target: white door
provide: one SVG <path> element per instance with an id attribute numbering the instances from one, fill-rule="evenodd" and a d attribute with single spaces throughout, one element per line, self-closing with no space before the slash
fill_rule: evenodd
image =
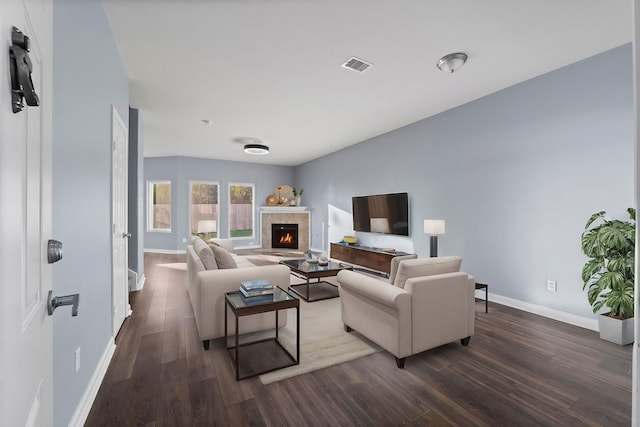
<path id="1" fill-rule="evenodd" d="M 0 192 L 0 424 L 10 426 L 44 426 L 53 424 L 52 395 L 52 318 L 47 315 L 46 301 L 51 285 L 52 269 L 56 267 L 47 263 L 46 244 L 51 235 L 52 214 L 51 205 L 52 71 L 51 67 L 52 49 L 52 25 L 51 0 L 2 0 L 0 7 L 0 43 L 3 47 L 0 57 Z M 12 112 L 11 101 L 8 49 L 12 42 L 12 29 L 13 25 L 30 38 L 31 50 L 28 54 L 32 64 L 32 79 L 41 106 L 30 106 L 17 113 Z"/>
<path id="2" fill-rule="evenodd" d="M 126 317 L 131 313 L 128 297 L 128 271 L 127 248 L 128 242 L 127 219 L 127 129 L 116 110 L 112 106 L 112 230 L 113 279 L 112 283 L 113 319 L 112 330 L 115 338 Z"/>

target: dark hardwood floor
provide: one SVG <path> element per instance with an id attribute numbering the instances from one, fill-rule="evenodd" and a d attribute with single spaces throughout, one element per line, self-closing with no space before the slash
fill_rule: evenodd
<path id="1" fill-rule="evenodd" d="M 143 290 L 130 294 L 134 314 L 127 319 L 117 339 L 117 348 L 87 420 L 86 426 L 174 425 L 179 426 L 303 425 L 332 426 L 372 425 L 481 426 L 630 426 L 631 404 L 631 370 L 632 346 L 623 347 L 600 340 L 597 333 L 496 304 L 489 303 L 489 314 L 484 314 L 484 302 L 477 301 L 476 330 L 468 348 L 457 342 L 408 358 L 404 370 L 397 369 L 393 356 L 383 352 L 265 386 L 256 378 L 236 382 L 228 355 L 220 342 L 215 341 L 209 351 L 204 350 L 198 338 L 191 307 L 184 284 L 185 272 L 157 265 L 182 261 L 185 256 L 146 254 L 145 259 L 146 284 Z"/>

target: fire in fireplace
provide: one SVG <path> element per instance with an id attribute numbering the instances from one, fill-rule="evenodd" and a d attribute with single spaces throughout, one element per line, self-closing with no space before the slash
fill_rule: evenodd
<path id="1" fill-rule="evenodd" d="M 298 224 L 272 224 L 271 230 L 272 232 L 272 248 L 277 248 L 298 249 Z"/>

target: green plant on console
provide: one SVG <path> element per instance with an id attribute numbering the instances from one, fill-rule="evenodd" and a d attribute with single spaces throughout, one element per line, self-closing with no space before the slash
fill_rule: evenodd
<path id="1" fill-rule="evenodd" d="M 298 197 L 303 195 L 304 190 L 303 188 L 298 191 L 297 191 L 295 187 L 293 187 L 293 193 L 294 197 Z"/>
<path id="2" fill-rule="evenodd" d="M 628 208 L 629 221 L 607 219 L 604 211 L 593 214 L 586 223 L 585 230 L 582 234 L 581 243 L 583 253 L 590 258 L 582 269 L 583 290 L 588 288 L 588 299 L 595 314 L 604 306 L 608 307 L 612 312 L 608 316 L 622 319 L 626 319 L 634 316 L 634 280 L 635 248 L 635 228 L 636 212 L 634 208 Z"/>

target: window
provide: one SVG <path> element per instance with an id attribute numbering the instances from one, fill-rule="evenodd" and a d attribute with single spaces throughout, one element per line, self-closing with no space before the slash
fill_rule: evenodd
<path id="1" fill-rule="evenodd" d="M 148 231 L 152 231 L 171 232 L 171 181 L 149 181 L 147 198 L 148 202 Z"/>
<path id="2" fill-rule="evenodd" d="M 235 238 L 254 238 L 254 184 L 229 184 L 229 221 L 230 237 Z"/>
<path id="3" fill-rule="evenodd" d="M 218 236 L 219 223 L 218 220 L 218 211 L 219 207 L 218 200 L 218 183 L 212 182 L 191 182 L 190 185 L 191 234 L 201 236 L 205 241 Z"/>

